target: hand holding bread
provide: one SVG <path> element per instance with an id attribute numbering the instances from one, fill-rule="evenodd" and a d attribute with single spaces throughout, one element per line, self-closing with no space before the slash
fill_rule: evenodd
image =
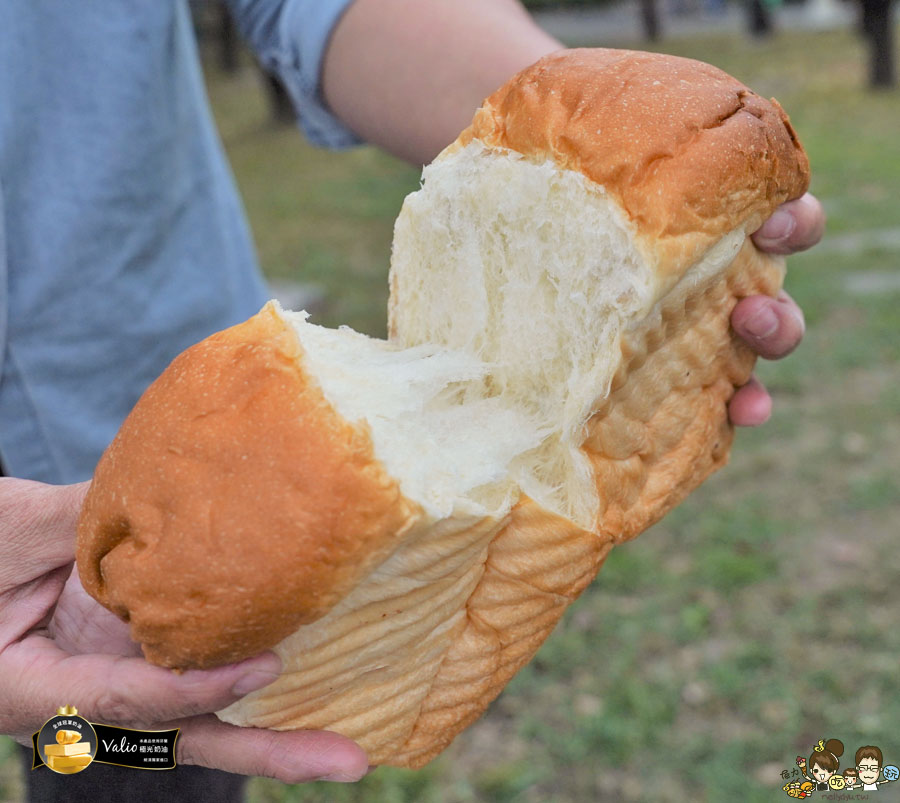
<path id="1" fill-rule="evenodd" d="M 650 526 L 726 460 L 731 439 L 726 403 L 750 375 L 755 355 L 729 328 L 729 315 L 740 297 L 778 292 L 784 264 L 758 250 L 748 237 L 782 203 L 806 192 L 809 165 L 783 111 L 715 68 L 685 59 L 627 51 L 577 50 L 548 55 L 488 98 L 468 129 L 425 170 L 423 189 L 407 198 L 396 225 L 391 272 L 390 340 L 376 341 L 348 330 L 328 331 L 272 303 L 247 322 L 213 336 L 180 355 L 140 400 L 98 466 L 79 522 L 78 567 L 85 590 L 128 622 L 149 661 L 174 668 L 216 667 L 273 647 L 285 666 L 278 681 L 219 712 L 225 722 L 286 730 L 331 729 L 360 742 L 372 762 L 421 767 L 482 712 L 544 640 L 567 607 L 594 577 L 610 548 Z"/>
<path id="2" fill-rule="evenodd" d="M 77 700 L 93 721 L 143 729 L 181 728 L 176 745 L 177 763 L 200 764 L 245 774 L 272 775 L 290 783 L 327 776 L 332 780 L 356 780 L 367 771 L 366 757 L 358 746 L 336 734 L 312 731 L 275 733 L 226 725 L 210 713 L 274 679 L 282 664 L 271 652 L 232 665 L 177 674 L 147 663 L 128 636 L 128 626 L 85 594 L 72 570 L 76 521 L 88 483 L 59 486 L 0 476 L 0 525 L 4 546 L 0 566 L 0 731 L 26 746 L 62 700 Z"/>

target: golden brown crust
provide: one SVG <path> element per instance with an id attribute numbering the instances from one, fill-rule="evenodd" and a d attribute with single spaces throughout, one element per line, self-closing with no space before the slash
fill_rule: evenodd
<path id="1" fill-rule="evenodd" d="M 249 321 L 214 335 L 182 353 L 141 398 L 98 465 L 78 525 L 77 563 L 84 589 L 131 624 L 132 639 L 141 643 L 148 660 L 171 667 L 207 667 L 243 659 L 275 644 L 303 624 L 321 617 L 379 561 L 419 516 L 419 508 L 405 499 L 374 457 L 369 433 L 342 420 L 302 368 L 302 349 L 293 331 L 270 304 Z"/>
<path id="2" fill-rule="evenodd" d="M 473 121 L 448 150 L 452 151 L 477 139 L 489 146 L 514 150 L 535 161 L 554 160 L 559 167 L 578 171 L 602 186 L 619 202 L 635 225 L 645 247 L 660 260 L 660 268 L 672 282 L 724 233 L 743 225 L 752 232 L 779 204 L 804 194 L 809 182 L 809 162 L 782 108 L 774 101 L 767 101 L 727 74 L 702 62 L 660 54 L 608 49 L 572 49 L 550 54 L 522 72 L 487 99 Z"/>

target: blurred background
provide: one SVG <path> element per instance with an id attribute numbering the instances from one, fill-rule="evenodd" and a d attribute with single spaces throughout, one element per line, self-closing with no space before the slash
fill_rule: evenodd
<path id="1" fill-rule="evenodd" d="M 900 153 L 900 91 L 897 87 L 898 2 L 827 0 L 781 3 L 776 0 L 635 0 L 615 2 L 527 2 L 541 24 L 568 44 L 658 50 L 712 62 L 785 107 L 811 159 L 812 189 L 828 210 L 828 235 L 813 252 L 789 258 L 786 286 L 805 310 L 809 330 L 801 348 L 786 360 L 757 367 L 775 399 L 775 414 L 767 426 L 738 434 L 730 464 L 658 525 L 612 553 L 596 582 L 576 602 L 538 654 L 476 723 L 439 758 L 419 772 L 380 768 L 357 785 L 290 785 L 254 778 L 248 798 L 253 803 L 299 801 L 405 803 L 492 801 L 575 803 L 594 801 L 777 800 L 797 755 L 809 755 L 818 739 L 841 738 L 848 767 L 857 746 L 880 745 L 887 764 L 900 764 Z M 405 195 L 418 187 L 419 171 L 367 147 L 334 154 L 309 147 L 293 125 L 293 112 L 278 84 L 263 74 L 240 42 L 219 0 L 193 2 L 213 107 L 250 217 L 262 265 L 277 295 L 292 307 L 310 309 L 314 322 L 383 336 L 392 225 Z M 0 739 L 0 800 L 19 801 L 23 790 L 10 739 Z M 879 796 L 900 801 L 900 789 L 888 787 Z"/>

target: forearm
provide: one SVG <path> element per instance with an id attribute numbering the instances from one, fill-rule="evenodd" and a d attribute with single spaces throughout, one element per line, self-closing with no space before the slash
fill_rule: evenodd
<path id="1" fill-rule="evenodd" d="M 482 99 L 519 70 L 563 45 L 539 29 L 516 0 L 356 0 L 336 27 L 324 60 L 322 81 L 326 100 L 333 111 L 361 137 L 415 164 L 426 164 L 468 124 Z"/>

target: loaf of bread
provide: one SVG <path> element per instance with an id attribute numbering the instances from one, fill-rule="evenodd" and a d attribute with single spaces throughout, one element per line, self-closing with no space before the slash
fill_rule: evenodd
<path id="1" fill-rule="evenodd" d="M 389 341 L 317 326 L 272 302 L 253 318 L 187 349 L 144 394 L 97 467 L 79 525 L 76 562 L 87 592 L 127 621 L 149 661 L 174 668 L 211 667 L 275 648 L 285 663 L 281 678 L 218 713 L 228 723 L 278 729 L 329 728 L 359 741 L 375 764 L 421 767 L 479 715 L 546 638 L 569 604 L 593 579 L 610 548 L 651 525 L 726 460 L 732 436 L 725 404 L 750 373 L 755 356 L 729 330 L 729 313 L 740 296 L 778 291 L 783 261 L 757 251 L 747 236 L 781 203 L 805 192 L 808 162 L 782 110 L 715 68 L 687 59 L 615 50 L 571 50 L 551 55 L 521 73 L 486 100 L 470 127 L 425 170 L 422 189 L 407 198 L 396 224 L 392 261 Z"/>

